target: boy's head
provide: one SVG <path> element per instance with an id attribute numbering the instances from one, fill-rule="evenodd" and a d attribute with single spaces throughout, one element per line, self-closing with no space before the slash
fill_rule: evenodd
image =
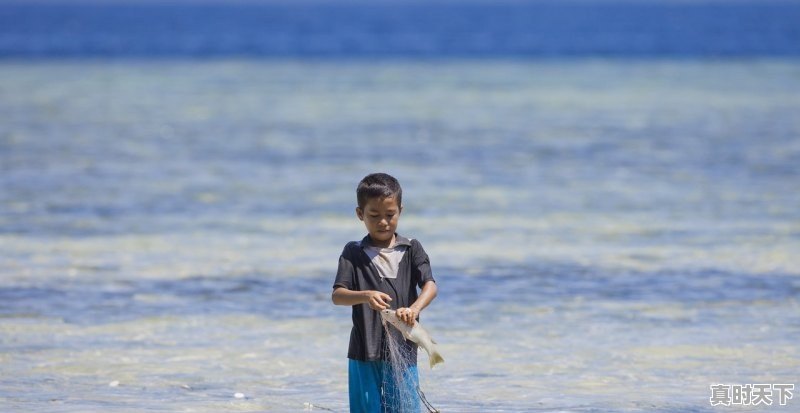
<path id="1" fill-rule="evenodd" d="M 402 189 L 397 179 L 385 173 L 373 173 L 363 178 L 360 182 L 357 188 L 357 196 L 358 208 L 364 209 L 369 199 L 374 198 L 395 197 L 398 207 L 402 206 Z"/>
<path id="2" fill-rule="evenodd" d="M 398 181 L 393 177 L 384 173 L 374 173 L 363 178 L 357 188 L 357 196 L 358 206 L 356 210 L 357 217 L 365 223 L 371 239 L 376 246 L 387 247 L 391 246 L 402 209 L 402 190 Z"/>

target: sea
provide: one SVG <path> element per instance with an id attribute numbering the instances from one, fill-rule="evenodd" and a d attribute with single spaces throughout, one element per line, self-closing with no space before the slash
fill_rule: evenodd
<path id="1" fill-rule="evenodd" d="M 399 178 L 404 194 L 398 233 L 418 239 L 429 254 L 440 294 L 420 317 L 446 361 L 430 370 L 424 351 L 419 354 L 421 388 L 430 404 L 442 412 L 695 412 L 792 412 L 800 410 L 800 81 L 800 2 L 767 0 L 265 1 L 0 1 L 0 412 L 348 412 L 347 354 L 351 309 L 333 305 L 330 298 L 339 255 L 347 241 L 362 239 L 366 229 L 355 215 L 355 186 L 364 175 L 382 170 Z"/>

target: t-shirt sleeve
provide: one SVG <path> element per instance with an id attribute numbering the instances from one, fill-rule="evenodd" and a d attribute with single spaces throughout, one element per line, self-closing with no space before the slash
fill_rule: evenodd
<path id="1" fill-rule="evenodd" d="M 435 281 L 432 272 L 428 255 L 427 254 L 421 244 L 416 240 L 412 240 L 412 255 L 413 259 L 412 266 L 412 277 L 416 282 L 420 289 L 429 281 Z"/>
<path id="2" fill-rule="evenodd" d="M 339 258 L 338 268 L 335 280 L 333 285 L 333 289 L 341 287 L 345 288 L 349 290 L 353 290 L 355 273 L 354 267 L 349 254 L 348 255 L 349 244 L 344 247 L 344 248 Z"/>

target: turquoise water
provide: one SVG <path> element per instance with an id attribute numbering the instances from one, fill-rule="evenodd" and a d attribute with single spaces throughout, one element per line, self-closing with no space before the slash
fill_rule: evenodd
<path id="1" fill-rule="evenodd" d="M 363 175 L 380 169 L 399 177 L 405 191 L 400 233 L 419 238 L 431 256 L 441 295 L 421 318 L 440 346 L 447 363 L 420 375 L 428 400 L 443 411 L 695 412 L 748 410 L 711 408 L 709 384 L 798 383 L 800 318 L 800 65 L 796 60 L 723 60 L 719 61 L 558 59 L 547 61 L 482 60 L 414 61 L 80 61 L 2 62 L 0 75 L 0 411 L 302 411 L 313 406 L 346 411 L 346 356 L 350 310 L 329 303 L 337 257 L 346 241 L 362 238 L 364 229 L 354 215 L 354 186 Z M 792 400 L 774 411 L 793 411 L 800 401 Z"/>

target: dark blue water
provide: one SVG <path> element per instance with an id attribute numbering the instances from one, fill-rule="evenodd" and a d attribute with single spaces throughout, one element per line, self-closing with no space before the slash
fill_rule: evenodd
<path id="1" fill-rule="evenodd" d="M 572 56 L 633 57 L 729 57 L 800 56 L 800 3 L 791 1 L 695 2 L 654 1 L 640 2 L 612 2 L 504 1 L 500 2 L 441 2 L 434 4 L 423 2 L 331 2 L 208 4 L 4 4 L 0 5 L 0 58 L 83 57 L 399 57 L 549 57 Z"/>

